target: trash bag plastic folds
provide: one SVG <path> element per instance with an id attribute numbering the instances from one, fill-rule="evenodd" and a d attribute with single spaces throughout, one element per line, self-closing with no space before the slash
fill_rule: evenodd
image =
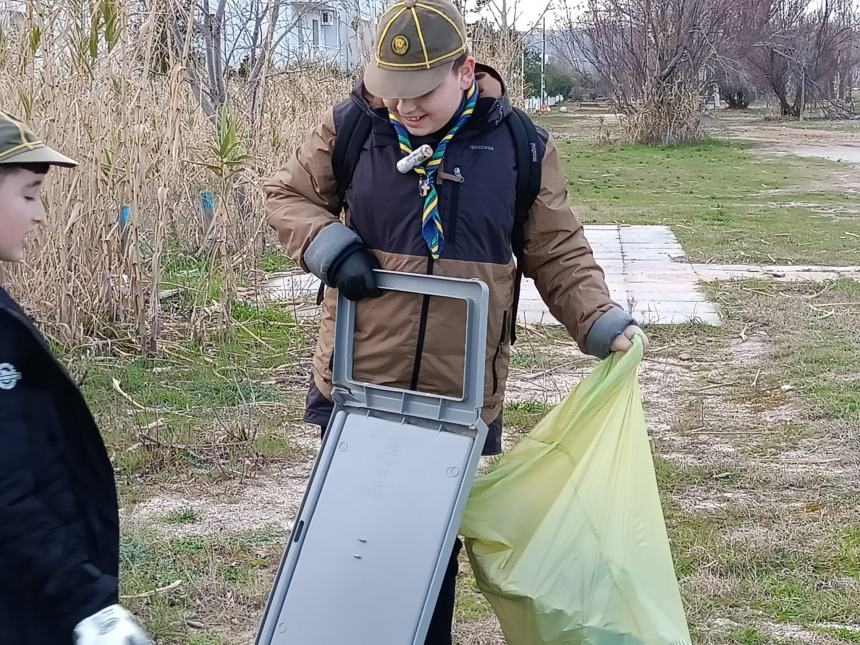
<path id="1" fill-rule="evenodd" d="M 670 551 L 643 412 L 637 372 L 643 353 L 642 341 L 638 336 L 631 351 L 607 358 L 531 431 L 490 473 L 476 480 L 461 528 L 478 586 L 495 610 L 509 645 L 686 645 L 691 643 Z"/>

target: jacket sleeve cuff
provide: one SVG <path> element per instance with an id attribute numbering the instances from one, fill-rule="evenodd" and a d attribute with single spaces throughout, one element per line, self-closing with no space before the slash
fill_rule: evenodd
<path id="1" fill-rule="evenodd" d="M 320 231 L 308 247 L 304 254 L 303 261 L 309 271 L 329 286 L 333 286 L 329 281 L 329 271 L 339 256 L 348 248 L 356 244 L 363 244 L 361 238 L 352 230 L 340 222 L 336 222 L 327 226 Z"/>
<path id="2" fill-rule="evenodd" d="M 109 606 L 118 603 L 118 581 L 116 577 L 103 573 L 93 565 L 87 563 L 74 568 L 65 573 L 61 578 L 50 582 L 45 589 L 46 600 L 52 605 L 59 624 L 67 631 L 71 633 L 80 622 Z"/>
<path id="3" fill-rule="evenodd" d="M 586 338 L 586 352 L 602 360 L 611 354 L 611 346 L 614 340 L 630 325 L 635 324 L 634 319 L 626 312 L 620 308 L 616 307 L 604 313 L 591 327 Z"/>

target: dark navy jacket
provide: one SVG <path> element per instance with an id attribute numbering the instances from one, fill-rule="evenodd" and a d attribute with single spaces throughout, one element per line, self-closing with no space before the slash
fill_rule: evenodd
<path id="1" fill-rule="evenodd" d="M 119 523 L 116 491 L 112 468 L 98 429 L 75 383 L 52 355 L 42 336 L 12 298 L 0 287 L 0 645 L 71 645 L 74 625 L 117 600 Z"/>

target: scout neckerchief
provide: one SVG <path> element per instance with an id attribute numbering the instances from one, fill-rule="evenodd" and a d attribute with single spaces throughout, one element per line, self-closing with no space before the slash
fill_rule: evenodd
<path id="1" fill-rule="evenodd" d="M 424 199 L 424 206 L 422 216 L 422 234 L 434 259 L 439 259 L 444 243 L 444 236 L 435 181 L 437 172 L 441 166 L 448 144 L 473 114 L 479 93 L 477 83 L 473 82 L 472 86 L 467 92 L 465 105 L 460 113 L 456 123 L 440 142 L 429 160 L 423 165 L 416 166 L 414 170 L 419 176 L 419 193 Z M 413 149 L 408 130 L 389 109 L 389 119 L 397 134 L 401 151 L 406 155 L 411 154 Z"/>

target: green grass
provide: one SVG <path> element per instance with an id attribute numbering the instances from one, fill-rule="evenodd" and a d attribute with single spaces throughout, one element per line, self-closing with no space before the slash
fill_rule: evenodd
<path id="1" fill-rule="evenodd" d="M 860 246 L 851 234 L 860 236 L 860 197 L 849 193 L 810 191 L 810 184 L 830 178 L 839 165 L 831 161 L 787 157 L 772 159 L 750 154 L 748 144 L 713 140 L 684 146 L 598 146 L 581 140 L 558 144 L 572 202 L 585 223 L 663 224 L 671 226 L 690 259 L 700 261 L 780 264 L 797 263 L 824 264 L 860 264 Z M 831 210 L 846 214 L 839 217 L 826 213 Z"/>
<path id="2" fill-rule="evenodd" d="M 542 401 L 522 401 L 520 402 L 513 402 L 506 405 L 504 411 L 504 425 L 513 429 L 526 430 L 530 430 L 554 407 Z"/>
<path id="3" fill-rule="evenodd" d="M 761 595 L 754 599 L 752 608 L 772 616 L 780 622 L 808 625 L 824 622 L 839 621 L 854 621 L 859 618 L 857 601 L 860 601 L 860 594 L 851 593 L 850 585 L 827 582 L 827 588 L 820 588 L 822 580 L 814 578 L 799 578 L 789 572 L 769 574 L 758 581 L 758 585 Z"/>
<path id="4" fill-rule="evenodd" d="M 512 348 L 510 362 L 511 367 L 528 369 L 541 367 L 547 365 L 547 355 L 538 348 L 530 346 L 522 347 L 516 345 Z"/>
<path id="5" fill-rule="evenodd" d="M 301 416 L 300 394 L 295 391 L 298 380 L 304 381 L 302 364 L 310 352 L 311 334 L 286 311 L 276 306 L 234 303 L 231 309 L 234 324 L 227 335 L 197 344 L 188 338 L 187 328 L 166 331 L 163 356 L 154 359 L 135 357 L 124 359 L 81 357 L 70 361 L 83 384 L 83 391 L 102 428 L 117 471 L 128 476 L 157 470 L 168 474 L 178 467 L 198 471 L 216 471 L 222 476 L 234 471 L 252 456 L 287 458 L 295 450 L 290 430 Z M 126 396 L 115 391 L 114 379 Z"/>
<path id="6" fill-rule="evenodd" d="M 682 465 L 670 460 L 657 456 L 654 461 L 658 484 L 661 490 L 667 492 L 680 491 L 692 485 L 708 485 L 716 489 L 724 485 L 728 482 L 737 483 L 743 476 L 743 469 L 735 462 L 730 461 L 710 463 L 703 465 L 696 464 Z"/>
<path id="7" fill-rule="evenodd" d="M 860 373 L 857 366 L 860 349 L 857 333 L 860 317 L 860 282 L 848 279 L 840 279 L 825 284 L 803 283 L 788 284 L 769 281 L 747 281 L 740 283 L 712 283 L 705 288 L 709 296 L 722 302 L 724 316 L 731 320 L 761 329 L 770 335 L 773 369 L 764 379 L 772 388 L 762 391 L 757 402 L 766 406 L 770 397 L 781 403 L 782 396 L 777 389 L 784 385 L 797 390 L 826 417 L 853 422 L 860 421 Z"/>
<path id="8" fill-rule="evenodd" d="M 856 629 L 841 627 L 836 628 L 825 628 L 818 630 L 821 633 L 833 636 L 846 643 L 860 643 L 860 628 Z"/>
<path id="9" fill-rule="evenodd" d="M 197 536 L 168 540 L 160 539 L 153 534 L 134 530 L 125 532 L 120 545 L 121 573 L 121 594 L 131 596 L 123 601 L 133 610 L 140 614 L 147 629 L 159 642 L 176 643 L 218 644 L 222 642 L 216 635 L 191 632 L 185 618 L 193 611 L 199 623 L 207 624 L 206 615 L 218 616 L 225 609 L 238 617 L 260 614 L 283 549 L 285 536 L 280 530 L 265 528 L 259 530 L 214 536 Z M 134 597 L 167 587 L 177 581 L 181 581 L 180 587 L 141 598 Z"/>
<path id="10" fill-rule="evenodd" d="M 270 248 L 263 252 L 259 259 L 259 269 L 267 273 L 273 273 L 283 271 L 295 267 L 295 262 L 291 259 L 279 249 L 275 248 Z"/>
<path id="11" fill-rule="evenodd" d="M 116 378 L 124 391 L 145 408 L 186 411 L 193 408 L 207 408 L 236 405 L 252 401 L 276 400 L 281 394 L 276 383 L 260 378 L 266 370 L 298 368 L 302 359 L 307 355 L 310 337 L 307 331 L 295 322 L 288 312 L 276 306 L 257 307 L 244 303 L 234 303 L 231 314 L 236 322 L 226 338 L 218 339 L 202 347 L 185 338 L 175 343 L 168 343 L 164 358 L 150 359 L 140 357 L 116 363 L 95 361 L 83 368 L 85 394 L 97 413 L 111 408 L 117 399 L 111 385 L 111 379 Z"/>
<path id="12" fill-rule="evenodd" d="M 851 582 L 857 578 L 858 545 L 847 537 L 857 530 L 856 526 L 842 531 L 818 526 L 816 514 L 807 512 L 794 513 L 783 509 L 733 507 L 701 513 L 686 513 L 671 502 L 663 502 L 676 570 L 689 606 L 707 606 L 709 613 L 728 613 L 739 607 L 753 609 L 754 615 L 778 622 L 811 627 L 830 622 L 857 624 L 860 619 L 860 590 Z M 774 532 L 797 531 L 800 527 L 816 535 L 815 541 L 801 540 L 794 544 L 778 536 L 770 545 L 751 543 L 735 534 L 743 528 Z M 689 589 L 685 581 L 703 574 L 726 583 L 705 591 Z M 742 487 L 728 485 L 735 491 Z"/>
<path id="13" fill-rule="evenodd" d="M 201 518 L 201 513 L 193 509 L 185 509 L 173 512 L 164 517 L 164 522 L 171 524 L 189 524 L 198 522 Z"/>
<path id="14" fill-rule="evenodd" d="M 160 290 L 164 291 L 176 289 L 180 290 L 180 300 L 189 305 L 193 303 L 205 303 L 220 298 L 224 284 L 223 276 L 215 268 L 213 262 L 218 262 L 214 258 L 203 256 L 199 257 L 174 250 L 169 252 L 163 266 L 160 284 Z"/>
<path id="15" fill-rule="evenodd" d="M 857 325 L 860 320 L 860 282 L 845 279 L 836 281 L 828 297 L 816 303 L 815 318 L 805 329 L 808 333 L 805 342 L 793 346 L 788 352 L 794 370 L 793 379 L 798 381 L 802 389 L 832 418 L 860 421 L 860 343 L 857 339 Z M 828 308 L 828 303 L 850 302 L 854 305 L 835 304 Z"/>
<path id="16" fill-rule="evenodd" d="M 214 635 L 202 633 L 203 634 L 189 634 L 186 636 L 185 645 L 226 645 L 222 639 Z"/>
<path id="17" fill-rule="evenodd" d="M 473 575 L 466 565 L 462 565 L 467 571 L 462 572 L 457 581 L 456 616 L 457 621 L 478 621 L 490 618 L 494 614 L 491 607 L 478 588 Z"/>
<path id="18" fill-rule="evenodd" d="M 740 645 L 765 645 L 769 640 L 760 632 L 754 628 L 747 627 L 739 629 L 733 633 L 732 637 L 734 642 Z"/>
<path id="19" fill-rule="evenodd" d="M 703 387 L 715 382 L 727 383 L 717 391 L 709 390 L 707 400 L 691 399 L 689 415 L 683 410 L 671 420 L 671 435 L 701 446 L 701 454 L 689 447 L 685 459 L 661 456 L 663 443 L 674 453 L 679 445 L 655 433 L 656 469 L 676 569 L 695 636 L 694 643 L 771 643 L 796 641 L 780 636 L 778 625 L 825 634 L 852 643 L 860 617 L 860 514 L 847 462 L 834 467 L 834 473 L 812 471 L 804 464 L 852 450 L 858 439 L 857 384 L 859 345 L 856 336 L 860 308 L 838 304 L 860 302 L 860 285 L 847 279 L 823 283 L 776 283 L 770 280 L 707 284 L 708 297 L 720 304 L 725 325 L 720 329 L 681 327 L 658 330 L 654 345 L 670 348 L 659 355 L 663 357 L 683 348 L 693 359 L 678 363 L 698 372 Z M 738 627 L 725 635 L 706 626 L 716 616 L 730 618 Z M 761 348 L 726 362 L 718 353 L 742 344 Z M 735 450 L 719 457 L 709 454 L 709 441 L 731 444 Z M 767 423 L 767 415 L 778 410 L 792 412 L 787 420 Z M 754 412 L 753 424 L 762 423 L 757 432 L 746 415 L 735 416 L 745 407 Z M 705 424 L 712 434 L 690 433 Z"/>

